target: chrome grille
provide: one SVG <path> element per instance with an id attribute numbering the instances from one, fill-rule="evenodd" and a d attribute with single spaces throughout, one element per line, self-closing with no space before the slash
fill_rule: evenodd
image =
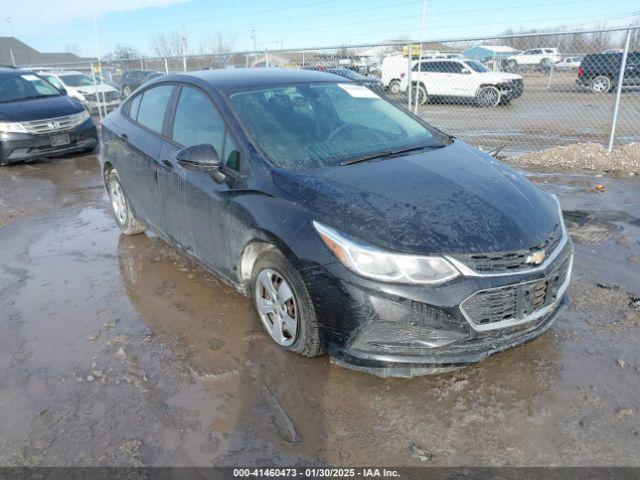
<path id="1" fill-rule="evenodd" d="M 77 125 L 77 114 L 73 114 L 73 115 L 26 122 L 20 122 L 24 126 L 28 133 L 35 134 L 49 134 L 69 130 Z"/>
<path id="2" fill-rule="evenodd" d="M 463 302 L 460 307 L 466 318 L 476 326 L 488 326 L 502 322 L 514 322 L 523 321 L 556 301 L 561 293 L 561 288 L 565 286 L 570 270 L 572 255 L 568 255 L 557 268 L 542 279 L 520 284 L 512 285 L 478 292 L 472 295 Z"/>
<path id="3" fill-rule="evenodd" d="M 470 268 L 479 273 L 506 273 L 532 267 L 527 262 L 527 257 L 534 252 L 545 251 L 545 259 L 552 253 L 559 244 L 562 238 L 562 229 L 558 223 L 552 232 L 545 241 L 531 248 L 508 252 L 504 252 L 477 254 L 460 254 L 452 255 L 453 258 L 458 260 Z"/>

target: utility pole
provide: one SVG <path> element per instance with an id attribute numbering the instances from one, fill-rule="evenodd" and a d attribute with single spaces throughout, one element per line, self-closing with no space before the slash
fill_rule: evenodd
<path id="1" fill-rule="evenodd" d="M 419 47 L 418 70 L 418 87 L 416 88 L 415 103 L 414 113 L 417 115 L 418 111 L 419 87 L 420 83 L 420 77 L 422 61 L 423 52 L 422 51 L 424 37 L 425 21 L 426 16 L 427 0 L 423 0 L 421 20 L 419 37 Z M 411 56 L 411 52 L 409 52 L 409 56 Z"/>
<path id="2" fill-rule="evenodd" d="M 257 59 L 256 44 L 256 30 L 254 29 L 252 29 L 250 37 L 252 41 L 253 51 L 253 57 L 254 57 L 253 61 L 255 65 L 255 63 Z"/>
<path id="3" fill-rule="evenodd" d="M 187 70 L 187 63 L 186 59 L 187 51 L 187 37 L 185 27 L 183 23 L 181 26 L 182 54 L 183 52 L 183 71 L 186 72 Z"/>

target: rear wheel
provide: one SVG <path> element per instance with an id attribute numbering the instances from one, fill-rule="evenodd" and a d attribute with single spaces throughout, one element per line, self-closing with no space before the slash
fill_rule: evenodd
<path id="1" fill-rule="evenodd" d="M 123 234 L 128 235 L 132 235 L 144 232 L 146 228 L 143 223 L 136 219 L 129 206 L 120 181 L 118 173 L 114 168 L 105 173 L 105 182 L 110 199 L 113 212 L 117 223 Z"/>
<path id="2" fill-rule="evenodd" d="M 606 76 L 598 76 L 591 80 L 590 85 L 590 90 L 594 93 L 606 93 L 610 91 L 612 87 L 612 83 L 610 79 Z"/>
<path id="3" fill-rule="evenodd" d="M 494 86 L 482 86 L 478 91 L 476 97 L 476 102 L 479 107 L 494 107 L 500 104 L 501 100 L 501 95 L 498 89 Z"/>
<path id="4" fill-rule="evenodd" d="M 389 91 L 391 94 L 396 95 L 400 93 L 400 81 L 398 80 L 392 80 L 389 85 Z"/>
<path id="5" fill-rule="evenodd" d="M 276 249 L 269 249 L 260 254 L 256 260 L 252 274 L 252 288 L 255 306 L 259 317 L 265 329 L 272 339 L 283 348 L 302 355 L 312 357 L 321 354 L 320 338 L 318 322 L 310 296 L 300 275 L 293 265 Z"/>

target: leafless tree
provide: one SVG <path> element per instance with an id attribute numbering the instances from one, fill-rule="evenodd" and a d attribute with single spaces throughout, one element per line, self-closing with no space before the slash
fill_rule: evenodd
<path id="1" fill-rule="evenodd" d="M 184 54 L 183 49 L 183 43 L 182 34 L 179 32 L 171 32 L 169 33 L 162 33 L 158 34 L 151 39 L 151 49 L 158 57 L 169 57 L 180 56 Z"/>
<path id="2" fill-rule="evenodd" d="M 117 44 L 115 50 L 104 57 L 106 58 L 104 59 L 123 60 L 137 59 L 142 57 L 138 50 L 128 45 L 123 45 Z"/>
<path id="3" fill-rule="evenodd" d="M 229 63 L 235 43 L 235 37 L 230 35 L 225 35 L 223 32 L 215 31 L 212 36 L 201 41 L 198 48 L 199 53 L 208 57 L 205 59 L 206 67 L 213 68 L 225 68 Z"/>

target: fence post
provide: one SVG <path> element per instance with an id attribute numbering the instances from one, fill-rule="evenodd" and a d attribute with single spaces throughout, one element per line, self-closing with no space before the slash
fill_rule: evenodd
<path id="1" fill-rule="evenodd" d="M 407 82 L 408 80 L 407 94 L 408 108 L 411 112 L 412 106 L 412 86 L 411 69 L 412 65 L 411 49 L 412 45 L 410 43 L 407 47 L 408 49 L 407 62 Z"/>
<path id="2" fill-rule="evenodd" d="M 186 72 L 187 72 L 187 60 L 186 56 L 183 56 L 183 71 Z"/>
<path id="3" fill-rule="evenodd" d="M 269 61 L 268 52 L 265 51 L 265 67 L 268 68 L 269 68 L 270 64 L 269 66 Z"/>
<path id="4" fill-rule="evenodd" d="M 164 60 L 165 72 L 168 76 L 169 71 L 168 68 L 168 62 L 166 57 L 164 57 L 163 60 Z"/>
<path id="5" fill-rule="evenodd" d="M 97 86 L 95 73 L 94 66 L 93 62 L 90 62 L 90 67 L 92 75 L 92 79 L 94 88 L 97 92 Z M 96 102 L 98 106 L 98 112 L 100 120 L 103 118 L 101 105 L 99 101 L 98 94 L 99 93 L 96 93 Z"/>
<path id="6" fill-rule="evenodd" d="M 140 59 L 140 69 L 143 70 L 144 70 L 143 61 L 141 57 Z"/>
<path id="7" fill-rule="evenodd" d="M 615 133 L 620 101 L 621 93 L 629 48 L 632 30 L 629 29 L 626 36 L 625 45 L 618 78 L 616 94 L 612 118 L 611 129 L 609 137 L 608 148 L 609 154 L 612 150 L 614 141 Z"/>

